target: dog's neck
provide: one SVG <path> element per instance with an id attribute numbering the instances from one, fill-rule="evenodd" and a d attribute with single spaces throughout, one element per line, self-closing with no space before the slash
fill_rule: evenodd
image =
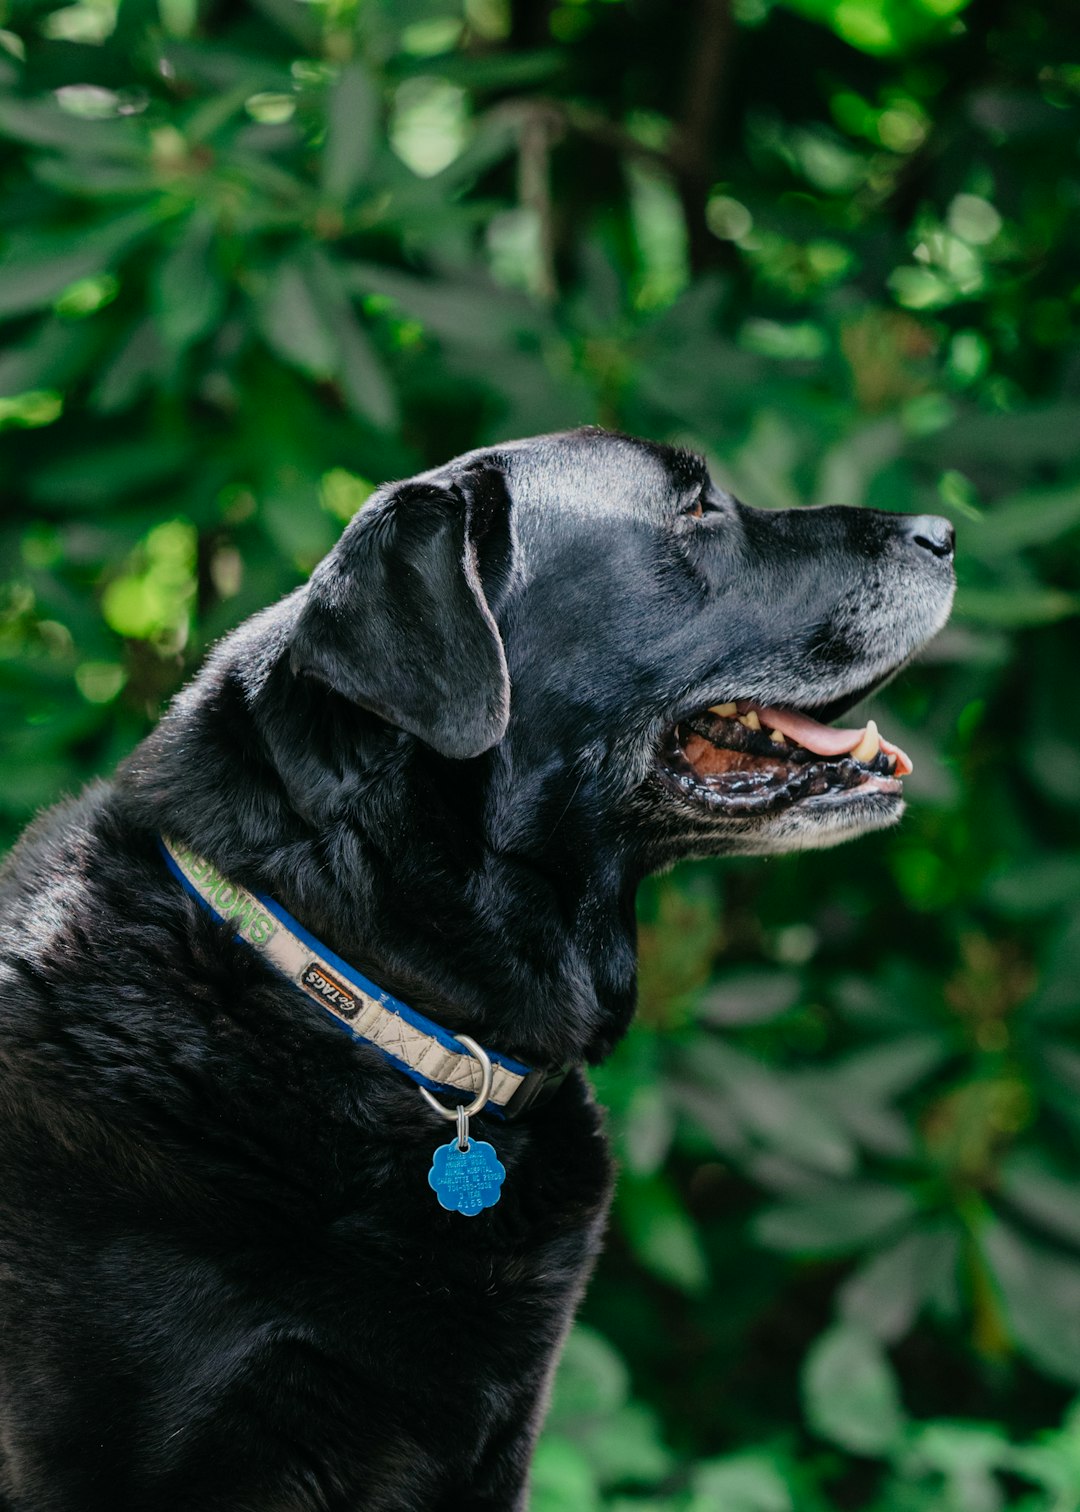
<path id="1" fill-rule="evenodd" d="M 120 781 L 142 824 L 184 841 L 235 879 L 273 897 L 331 949 L 383 987 L 442 1024 L 537 1066 L 601 1059 L 625 1030 L 633 1009 L 635 981 L 634 895 L 614 843 L 578 833 L 564 794 L 548 795 L 538 778 L 512 854 L 491 845 L 493 810 L 505 801 L 504 752 L 452 765 L 333 694 L 293 676 L 279 657 L 256 678 L 235 654 L 212 662 L 125 765 Z"/>

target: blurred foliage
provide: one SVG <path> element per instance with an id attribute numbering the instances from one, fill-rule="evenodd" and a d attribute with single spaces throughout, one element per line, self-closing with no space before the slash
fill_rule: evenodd
<path id="1" fill-rule="evenodd" d="M 1080 1043 L 1080 701 L 1075 697 L 1080 597 L 1079 15 L 1066 0 L 564 0 L 0 0 L 0 561 L 0 826 L 7 842 L 38 807 L 114 765 L 218 634 L 301 579 L 375 485 L 486 441 L 592 420 L 698 447 L 746 501 L 771 508 L 827 501 L 950 514 L 961 530 L 960 594 L 954 623 L 880 701 L 879 719 L 916 757 L 909 814 L 898 830 L 829 854 L 685 867 L 642 893 L 642 1005 L 635 1029 L 597 1077 L 623 1167 L 610 1241 L 566 1356 L 536 1470 L 537 1512 L 607 1508 L 734 1512 L 1067 1512 L 1080 1502 Z"/>

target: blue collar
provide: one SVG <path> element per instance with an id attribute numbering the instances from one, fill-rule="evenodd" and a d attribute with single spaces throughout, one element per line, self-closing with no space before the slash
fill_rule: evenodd
<path id="1" fill-rule="evenodd" d="M 271 898 L 251 892 L 223 876 L 213 864 L 180 843 L 162 838 L 159 843 L 167 866 L 180 883 L 213 917 L 232 926 L 238 939 L 256 951 L 354 1040 L 377 1050 L 392 1066 L 426 1089 L 458 1098 L 474 1098 L 483 1084 L 483 1068 L 475 1055 L 453 1034 L 376 985 L 309 934 L 297 920 Z M 484 1110 L 510 1120 L 551 1095 L 566 1076 L 568 1067 L 553 1072 L 529 1067 L 505 1055 L 486 1050 L 492 1069 L 491 1091 Z"/>

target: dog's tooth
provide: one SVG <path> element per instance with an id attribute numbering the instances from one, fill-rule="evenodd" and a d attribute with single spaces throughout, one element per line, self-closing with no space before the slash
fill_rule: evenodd
<path id="1" fill-rule="evenodd" d="M 723 717 L 731 717 L 735 715 L 737 710 L 737 706 L 735 702 L 729 702 L 710 707 L 708 712 Z"/>
<path id="2" fill-rule="evenodd" d="M 761 725 L 760 718 L 755 710 L 751 710 L 746 714 L 739 717 L 739 722 L 751 730 L 761 730 Z"/>
<path id="3" fill-rule="evenodd" d="M 785 738 L 782 732 L 776 728 L 769 731 L 769 737 L 772 742 L 778 744 L 783 744 Z"/>
<path id="4" fill-rule="evenodd" d="M 860 740 L 850 753 L 852 758 L 865 764 L 873 760 L 881 748 L 878 730 L 875 721 L 869 720 Z"/>

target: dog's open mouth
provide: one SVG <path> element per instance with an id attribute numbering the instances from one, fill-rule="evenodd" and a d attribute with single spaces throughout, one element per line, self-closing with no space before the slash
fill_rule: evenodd
<path id="1" fill-rule="evenodd" d="M 760 815 L 780 810 L 807 799 L 834 802 L 874 795 L 897 796 L 902 792 L 901 778 L 912 770 L 911 761 L 900 748 L 881 737 L 873 720 L 860 729 L 839 729 L 819 722 L 806 713 L 768 707 L 748 699 L 705 708 L 674 725 L 661 750 L 657 769 L 664 782 L 680 794 L 717 812 L 738 815 Z"/>

